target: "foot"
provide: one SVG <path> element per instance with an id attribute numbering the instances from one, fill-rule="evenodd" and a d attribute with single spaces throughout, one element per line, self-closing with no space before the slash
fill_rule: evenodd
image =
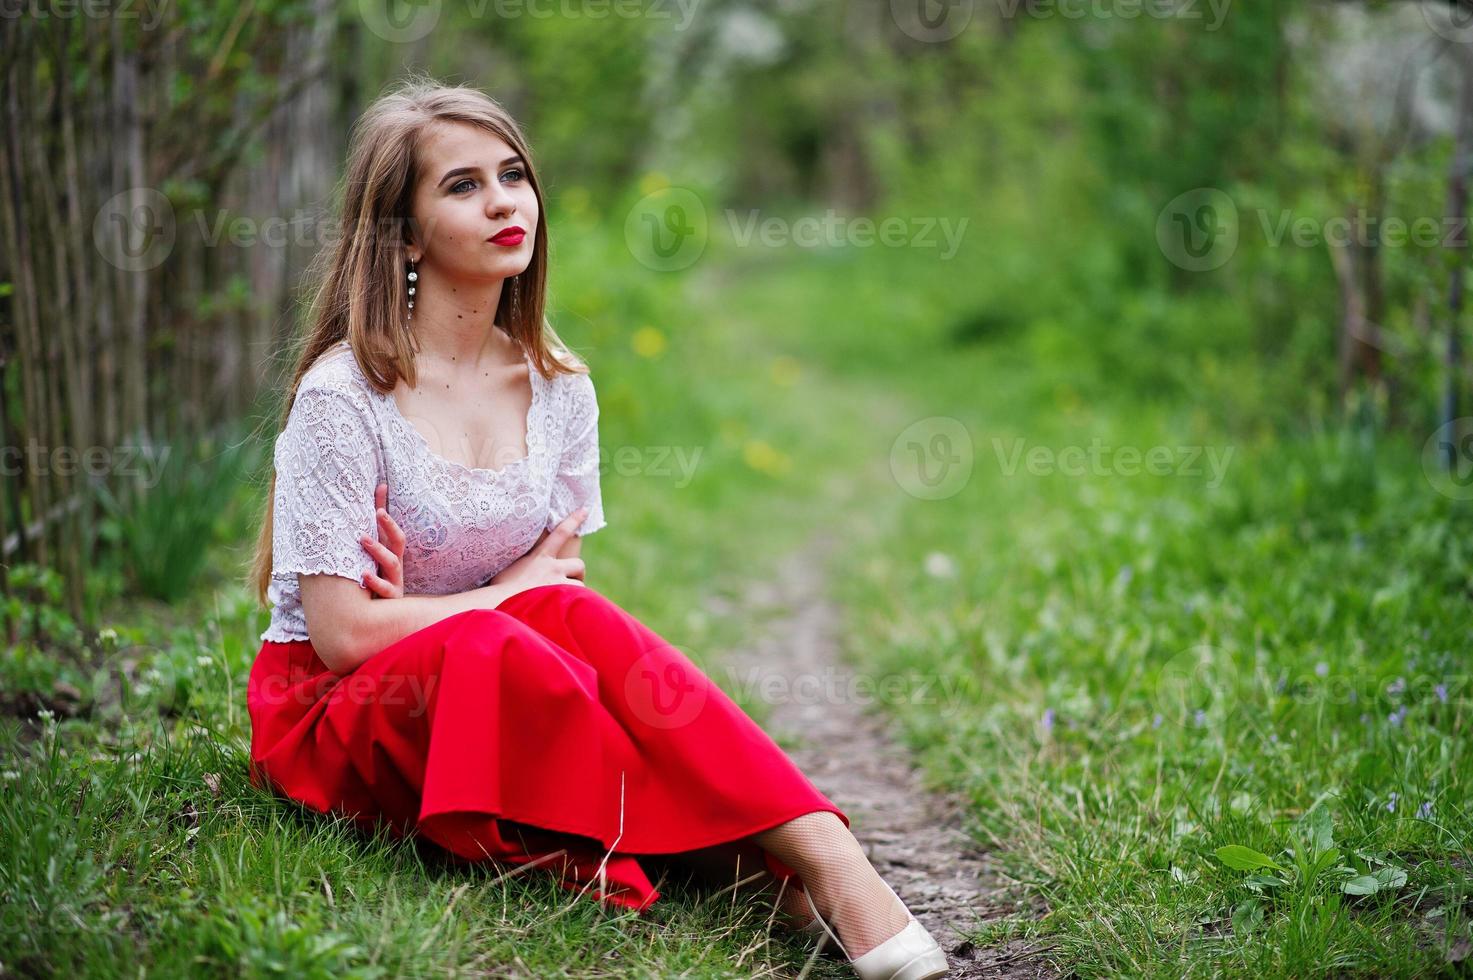
<path id="1" fill-rule="evenodd" d="M 909 911 L 887 886 L 867 861 L 864 867 L 870 872 L 859 880 L 851 879 L 838 891 L 817 884 L 811 892 L 815 904 L 828 925 L 838 936 L 844 954 L 851 960 L 856 959 L 902 931 L 912 920 Z"/>
<path id="2" fill-rule="evenodd" d="M 844 953 L 851 961 L 898 934 L 911 921 L 908 911 L 871 865 L 861 845 L 845 825 L 832 812 L 822 811 L 806 814 L 759 835 L 755 838 L 797 873 L 825 922 L 835 932 Z"/>

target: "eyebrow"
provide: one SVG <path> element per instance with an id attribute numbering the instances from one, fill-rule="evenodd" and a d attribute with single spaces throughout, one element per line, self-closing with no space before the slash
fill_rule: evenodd
<path id="1" fill-rule="evenodd" d="M 440 186 L 453 177 L 480 172 L 479 166 L 464 166 L 449 170 L 441 177 L 436 186 Z M 521 163 L 525 165 L 523 160 L 518 154 L 501 161 L 498 165 L 498 169 L 513 163 Z"/>

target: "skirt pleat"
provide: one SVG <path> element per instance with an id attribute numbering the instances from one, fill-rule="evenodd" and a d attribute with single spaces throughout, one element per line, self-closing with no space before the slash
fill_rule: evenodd
<path id="1" fill-rule="evenodd" d="M 519 592 L 494 608 L 456 614 L 395 642 L 346 675 L 333 674 L 306 641 L 264 641 L 252 668 L 246 697 L 252 725 L 251 781 L 313 810 L 348 816 L 363 826 L 386 826 L 395 836 L 418 835 L 463 860 L 547 868 L 564 886 L 620 907 L 643 910 L 660 897 L 636 855 L 673 854 L 738 840 L 810 812 L 829 811 L 848 824 L 848 817 L 814 787 L 779 746 L 683 653 L 602 594 L 585 585 L 547 585 Z"/>

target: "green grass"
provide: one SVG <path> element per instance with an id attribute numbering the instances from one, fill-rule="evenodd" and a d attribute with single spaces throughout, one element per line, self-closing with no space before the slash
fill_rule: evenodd
<path id="1" fill-rule="evenodd" d="M 970 798 L 976 835 L 1004 851 L 1009 873 L 1035 886 L 1050 910 L 1041 928 L 1060 968 L 1085 976 L 1425 974 L 1443 969 L 1470 932 L 1469 696 L 1464 654 L 1473 616 L 1469 590 L 1473 510 L 1434 492 L 1421 471 L 1421 440 L 1323 431 L 1277 439 L 1206 398 L 1162 399 L 1132 386 L 1101 384 L 1070 362 L 1090 352 L 1089 323 L 1071 323 L 1081 355 L 1061 345 L 1039 358 L 1035 336 L 956 346 L 943 328 L 967 311 L 937 271 L 912 261 L 893 273 L 867 266 L 848 283 L 803 264 L 755 289 L 795 320 L 833 323 L 832 310 L 845 309 L 847 349 L 829 367 L 905 400 L 905 408 L 863 451 L 883 457 L 902 433 L 919 431 L 928 466 L 970 442 L 971 473 L 928 500 L 912 457 L 860 495 L 868 533 L 851 537 L 834 584 L 848 611 L 848 652 L 875 677 L 902 676 L 911 694 L 930 682 L 929 704 L 897 696 L 887 705 L 934 774 Z M 1240 844 L 1279 858 L 1307 836 L 1302 817 L 1318 802 L 1332 821 L 1333 843 L 1307 852 L 1323 866 L 1263 882 L 1225 866 L 1216 850 Z M 1384 868 L 1405 871 L 1406 884 L 1370 895 L 1346 894 L 1348 880 Z M 1180 469 L 1154 475 L 1104 449 L 1166 452 Z M 1065 447 L 1100 445 L 1100 464 L 1059 469 Z M 1037 466 L 1012 465 L 1017 443 L 1042 449 Z M 1180 358 L 1168 347 L 1140 352 L 1167 372 Z M 904 356 L 867 355 L 894 346 L 897 334 L 915 341 Z M 824 360 L 827 338 L 812 336 L 805 353 Z M 1206 450 L 1228 462 L 1214 475 Z"/>
<path id="2" fill-rule="evenodd" d="M 977 316 L 987 285 L 968 282 L 977 255 L 742 250 L 719 239 L 690 275 L 648 274 L 603 232 L 569 217 L 553 297 L 561 333 L 592 361 L 603 414 L 607 529 L 587 538 L 588 579 L 710 670 L 755 624 L 719 607 L 823 527 L 842 539 L 826 581 L 845 611 L 845 650 L 869 676 L 905 682 L 886 706 L 934 779 L 971 801 L 970 827 L 1045 909 L 992 924 L 978 941 L 1023 935 L 1077 975 L 1419 975 L 1446 969 L 1447 947 L 1469 936 L 1468 692 L 1461 666 L 1473 616 L 1468 590 L 1473 512 L 1429 489 L 1410 438 L 1360 437 L 1306 423 L 1285 435 L 1250 363 L 1195 348 L 1152 296 L 1131 300 L 1105 340 L 1089 318 L 1046 311 L 1000 326 Z M 368 839 L 248 786 L 244 684 L 265 620 L 233 577 L 246 546 L 230 539 L 211 551 L 210 578 L 170 607 L 119 598 L 108 615 L 114 634 L 78 652 L 65 625 L 41 620 L 4 665 L 5 682 L 46 694 L 62 678 L 82 692 L 75 718 L 0 717 L 0 963 L 20 973 L 188 975 L 412 976 L 467 972 L 525 975 L 744 976 L 801 969 L 804 948 L 765 928 L 760 907 L 675 889 L 648 919 L 608 913 L 541 878 L 446 865 L 412 842 Z M 1007 465 L 1019 438 L 1025 447 L 1211 447 L 1229 462 L 1221 473 L 1130 474 L 1120 460 L 1080 476 Z M 915 460 L 961 453 L 970 443 L 971 471 L 931 500 Z M 1284 871 L 1235 871 L 1216 852 L 1232 844 L 1258 851 Z M 1344 892 L 1350 876 L 1401 869 L 1406 881 L 1368 896 Z M 1193 299 L 1193 318 L 1239 316 Z M 846 975 L 825 961 L 812 976 Z"/>

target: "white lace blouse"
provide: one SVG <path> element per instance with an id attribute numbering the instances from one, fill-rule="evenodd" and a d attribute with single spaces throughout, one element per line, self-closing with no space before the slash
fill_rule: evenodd
<path id="1" fill-rule="evenodd" d="M 363 575 L 378 568 L 359 538 L 378 539 L 373 495 L 379 482 L 388 484 L 387 511 L 405 532 L 404 585 L 405 594 L 449 594 L 481 586 L 530 549 L 544 530 L 553 528 L 581 505 L 590 508 L 576 533 L 583 536 L 604 527 L 599 477 L 598 410 L 593 383 L 587 374 L 559 374 L 549 382 L 528 361 L 532 397 L 526 420 L 527 455 L 498 469 L 468 467 L 434 453 L 428 441 L 399 410 L 392 396 L 375 390 L 361 372 L 346 341 L 322 356 L 305 374 L 274 450 L 275 473 L 270 624 L 260 639 L 283 642 L 308 638 L 297 575 L 323 573 L 346 577 L 362 585 Z"/>

